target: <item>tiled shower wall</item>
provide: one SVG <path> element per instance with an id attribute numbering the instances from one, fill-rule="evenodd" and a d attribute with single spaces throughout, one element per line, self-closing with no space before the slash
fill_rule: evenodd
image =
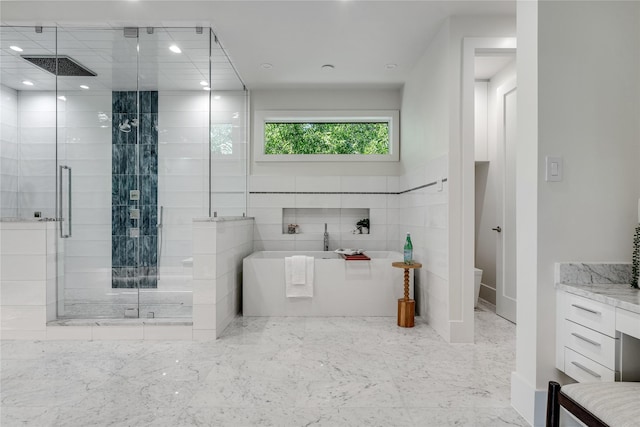
<path id="1" fill-rule="evenodd" d="M 247 158 L 247 94 L 243 91 L 213 91 L 212 95 L 211 106 L 212 145 L 211 150 L 211 210 L 219 216 L 240 216 L 246 212 Z"/>
<path id="2" fill-rule="evenodd" d="M 156 270 L 157 256 L 157 224 L 158 126 L 158 92 L 152 91 L 113 92 L 112 97 L 112 261 L 112 288 L 157 288 Z M 135 200 L 131 195 L 132 190 L 139 190 L 139 200 Z M 131 218 L 133 208 L 139 211 L 139 219 Z M 137 227 L 139 236 L 131 235 Z"/>
<path id="3" fill-rule="evenodd" d="M 17 107 L 18 109 L 17 91 L 0 84 L 0 200 L 0 217 L 18 217 L 18 204 L 17 200 L 18 192 L 18 122 Z"/>
<path id="4" fill-rule="evenodd" d="M 173 281 L 178 280 L 192 255 L 192 219 L 209 216 L 209 186 L 211 185 L 211 211 L 220 216 L 241 216 L 246 210 L 245 192 L 246 184 L 246 93 L 241 91 L 212 91 L 211 96 L 211 116 L 209 116 L 209 91 L 161 91 L 159 95 L 159 140 L 158 203 L 163 209 L 162 249 L 160 256 L 160 276 L 174 275 Z M 210 118 L 212 127 L 212 147 L 210 153 L 208 131 Z M 209 182 L 209 160 L 211 154 L 211 182 Z M 162 278 L 158 286 L 162 288 Z"/>
<path id="5" fill-rule="evenodd" d="M 43 217 L 56 217 L 56 211 L 55 207 L 56 197 L 56 100 L 54 92 L 30 91 L 17 91 L 17 174 L 18 178 L 17 183 L 17 216 L 25 218 L 32 218 L 35 212 L 40 212 Z"/>
<path id="6" fill-rule="evenodd" d="M 158 206 L 163 212 L 161 236 L 162 246 L 160 254 L 160 274 L 159 289 L 169 282 L 162 280 L 171 275 L 173 281 L 182 280 L 187 259 L 192 256 L 192 218 L 207 216 L 208 202 L 207 194 L 208 158 L 207 148 L 208 108 L 209 97 L 207 92 L 163 91 L 158 94 L 158 123 L 159 127 L 158 164 Z"/>
<path id="7" fill-rule="evenodd" d="M 59 311 L 60 315 L 84 313 L 88 316 L 110 316 L 112 311 L 109 305 L 118 301 L 119 296 L 108 294 L 111 287 L 111 178 L 112 173 L 111 152 L 111 91 L 94 91 L 89 92 L 82 91 L 64 93 L 66 101 L 58 101 L 60 129 L 59 134 L 60 163 L 71 167 L 73 178 L 73 238 L 64 239 L 64 262 L 60 264 L 64 274 L 63 288 L 64 304 Z M 105 304 L 96 305 L 96 301 Z"/>

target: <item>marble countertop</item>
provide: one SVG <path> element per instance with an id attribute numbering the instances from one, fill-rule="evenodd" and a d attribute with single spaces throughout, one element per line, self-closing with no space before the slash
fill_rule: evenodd
<path id="1" fill-rule="evenodd" d="M 0 222 L 14 223 L 23 222 L 27 223 L 40 222 L 58 222 L 62 221 L 60 219 L 52 218 L 29 218 L 7 217 L 2 217 L 1 219 L 0 217 Z"/>
<path id="2" fill-rule="evenodd" d="M 555 288 L 574 294 L 581 296 L 640 314 L 640 290 L 633 288 L 628 284 L 599 284 L 595 283 L 585 284 L 571 284 L 557 283 Z"/>

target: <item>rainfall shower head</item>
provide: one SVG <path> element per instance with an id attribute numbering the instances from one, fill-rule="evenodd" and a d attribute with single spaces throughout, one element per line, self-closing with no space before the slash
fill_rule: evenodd
<path id="1" fill-rule="evenodd" d="M 22 55 L 23 59 L 52 74 L 56 75 L 56 62 L 57 64 L 57 76 L 97 76 L 97 74 L 80 64 L 76 61 L 69 57 L 64 55 Z"/>

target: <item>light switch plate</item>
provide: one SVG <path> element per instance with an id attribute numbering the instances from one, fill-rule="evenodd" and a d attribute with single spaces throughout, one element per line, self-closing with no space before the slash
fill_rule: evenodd
<path id="1" fill-rule="evenodd" d="M 563 157 L 557 157 L 547 156 L 545 159 L 546 170 L 545 175 L 545 181 L 550 182 L 559 182 L 563 180 Z"/>
<path id="2" fill-rule="evenodd" d="M 130 190 L 130 200 L 133 201 L 138 201 L 140 198 L 140 191 L 138 190 Z"/>
<path id="3" fill-rule="evenodd" d="M 137 238 L 141 235 L 140 234 L 139 228 L 130 228 L 130 237 L 133 238 Z"/>
<path id="4" fill-rule="evenodd" d="M 138 209 L 133 208 L 129 210 L 130 214 L 130 219 L 134 219 L 136 220 L 140 219 L 140 210 Z"/>

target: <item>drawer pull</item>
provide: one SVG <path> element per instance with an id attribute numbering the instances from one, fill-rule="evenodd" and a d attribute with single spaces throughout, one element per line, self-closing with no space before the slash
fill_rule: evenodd
<path id="1" fill-rule="evenodd" d="M 592 345 L 599 347 L 601 347 L 601 344 L 597 342 L 583 336 L 574 332 L 572 332 L 571 335 Z"/>
<path id="2" fill-rule="evenodd" d="M 601 375 L 598 374 L 592 370 L 588 368 L 577 362 L 573 361 L 571 363 L 580 369 L 584 371 L 592 376 L 596 378 L 601 378 Z"/>
<path id="3" fill-rule="evenodd" d="M 589 308 L 584 307 L 576 304 L 572 304 L 572 306 L 579 309 L 593 314 L 600 315 L 601 315 L 601 312 L 593 310 Z"/>

